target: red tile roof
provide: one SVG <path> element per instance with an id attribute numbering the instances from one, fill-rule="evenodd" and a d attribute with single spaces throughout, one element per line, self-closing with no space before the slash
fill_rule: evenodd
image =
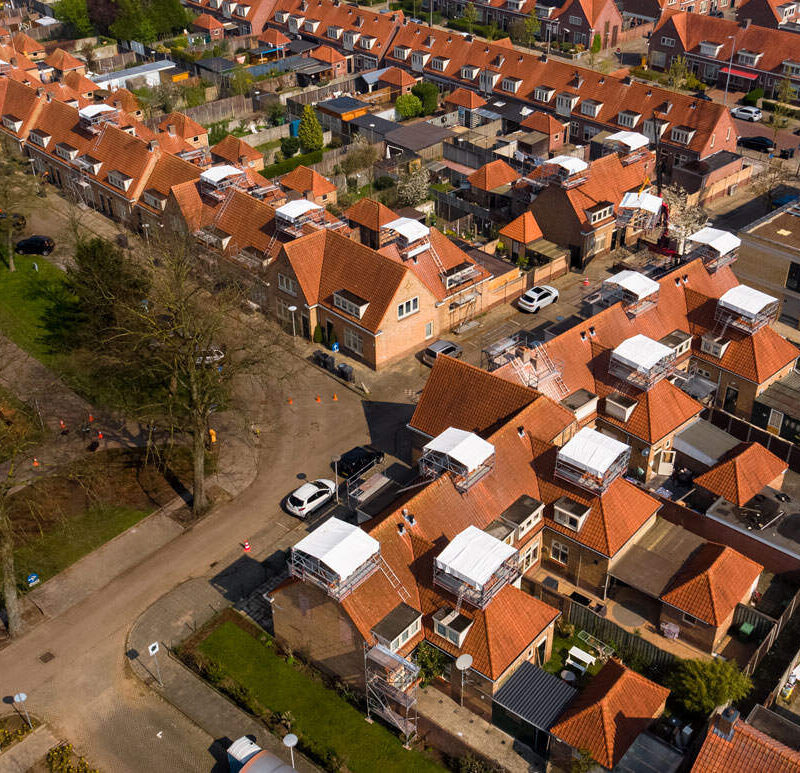
<path id="1" fill-rule="evenodd" d="M 136 96 L 126 88 L 121 88 L 114 91 L 104 100 L 106 104 L 115 107 L 132 114 L 141 110 L 141 106 Z"/>
<path id="2" fill-rule="evenodd" d="M 64 83 L 80 95 L 90 95 L 99 90 L 98 85 L 82 74 L 74 70 L 66 73 L 63 78 Z"/>
<path id="3" fill-rule="evenodd" d="M 502 160 L 498 159 L 485 164 L 468 177 L 467 180 L 472 187 L 484 191 L 492 191 L 514 182 L 520 178 L 519 173 Z"/>
<path id="4" fill-rule="evenodd" d="M 416 83 L 416 79 L 412 75 L 398 67 L 390 67 L 380 75 L 379 81 L 400 88 L 412 86 Z"/>
<path id="5" fill-rule="evenodd" d="M 563 134 L 567 128 L 563 122 L 557 118 L 541 111 L 535 111 L 524 119 L 520 125 L 523 128 L 541 132 L 549 136 L 559 133 Z"/>
<path id="6" fill-rule="evenodd" d="M 397 219 L 398 215 L 380 202 L 369 198 L 362 198 L 345 211 L 344 215 L 351 222 L 373 231 L 378 232 L 382 226 Z"/>
<path id="7" fill-rule="evenodd" d="M 306 166 L 300 165 L 290 172 L 284 175 L 280 180 L 281 186 L 297 192 L 304 196 L 310 193 L 312 196 L 316 197 L 332 193 L 336 191 L 336 186 L 323 176 L 314 170 Z"/>
<path id="8" fill-rule="evenodd" d="M 445 97 L 444 103 L 456 107 L 463 107 L 467 109 L 476 109 L 486 105 L 486 100 L 473 91 L 465 88 L 459 87 Z"/>
<path id="9" fill-rule="evenodd" d="M 770 484 L 788 469 L 787 463 L 783 461 L 757 442 L 751 442 L 738 447 L 731 457 L 722 461 L 694 479 L 695 484 L 741 507 L 747 503 L 766 486 Z"/>
<path id="10" fill-rule="evenodd" d="M 740 720 L 734 725 L 732 737 L 728 740 L 716 730 L 718 717 L 708 732 L 692 769 L 692 773 L 734 773 L 738 771 L 751 771 L 755 773 L 798 773 L 800 769 L 800 751 L 792 749 L 746 723 Z"/>
<path id="11" fill-rule="evenodd" d="M 45 58 L 45 64 L 62 72 L 84 68 L 86 66 L 84 62 L 78 59 L 69 53 L 60 48 L 56 48 L 50 55 Z"/>
<path id="12" fill-rule="evenodd" d="M 499 235 L 504 238 L 526 245 L 543 237 L 542 232 L 534 216 L 531 212 L 526 210 L 524 213 L 506 225 L 499 231 Z"/>
<path id="13" fill-rule="evenodd" d="M 189 117 L 181 113 L 173 112 L 166 116 L 159 122 L 158 127 L 159 131 L 169 133 L 170 127 L 173 127 L 174 134 L 183 139 L 192 139 L 197 136 L 207 135 L 207 131 L 204 127 Z"/>
<path id="14" fill-rule="evenodd" d="M 572 703 L 550 732 L 577 750 L 587 749 L 595 761 L 606 768 L 611 769 L 617 764 L 636 739 L 662 712 L 669 690 L 649 680 L 612 658 L 601 669 Z"/>
<path id="15" fill-rule="evenodd" d="M 749 602 L 749 593 L 764 567 L 729 547 L 709 542 L 703 545 L 689 558 L 661 596 L 661 600 L 713 626 L 726 624 L 737 604 Z"/>
<path id="16" fill-rule="evenodd" d="M 259 36 L 259 41 L 274 46 L 283 46 L 288 45 L 291 40 L 279 30 L 272 28 L 266 28 Z"/>
<path id="17" fill-rule="evenodd" d="M 24 54 L 37 54 L 45 51 L 45 47 L 39 41 L 35 40 L 23 32 L 18 32 L 13 38 L 12 44 L 15 50 Z"/>
<path id="18" fill-rule="evenodd" d="M 241 139 L 230 134 L 210 149 L 212 154 L 233 164 L 239 164 L 243 156 L 249 162 L 262 160 L 263 156 L 259 151 Z"/>
<path id="19" fill-rule="evenodd" d="M 221 22 L 208 14 L 203 13 L 193 20 L 192 25 L 193 27 L 210 31 L 223 30 L 224 26 Z"/>
<path id="20" fill-rule="evenodd" d="M 324 45 L 318 47 L 311 52 L 310 55 L 313 59 L 329 64 L 335 64 L 346 61 L 345 57 L 340 53 L 329 46 Z"/>

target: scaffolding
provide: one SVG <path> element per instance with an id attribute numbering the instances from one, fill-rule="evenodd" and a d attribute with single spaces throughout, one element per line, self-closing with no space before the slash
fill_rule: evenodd
<path id="1" fill-rule="evenodd" d="M 562 155 L 549 159 L 537 169 L 534 182 L 546 186 L 552 183 L 556 184 L 565 189 L 570 189 L 582 184 L 589 179 L 589 164 L 575 157 Z"/>
<path id="2" fill-rule="evenodd" d="M 630 447 L 614 439 L 585 426 L 573 438 L 558 451 L 555 466 L 555 475 L 595 494 L 601 494 L 609 487 L 611 483 L 627 470 L 630 458 Z"/>
<path id="3" fill-rule="evenodd" d="M 183 160 L 184 160 L 197 166 L 205 166 L 211 163 L 211 154 L 209 149 L 205 147 L 200 147 L 189 150 L 180 151 L 176 155 Z"/>
<path id="4" fill-rule="evenodd" d="M 119 111 L 112 107 L 102 104 L 93 104 L 78 110 L 80 127 L 92 134 L 99 134 L 107 123 L 116 124 L 118 120 Z"/>
<path id="5" fill-rule="evenodd" d="M 535 389 L 558 403 L 569 394 L 569 390 L 563 380 L 563 362 L 550 356 L 545 345 L 541 343 L 536 343 L 530 347 L 522 350 L 521 356 L 516 356 L 510 360 L 512 368 L 522 384 Z"/>
<path id="6" fill-rule="evenodd" d="M 365 643 L 364 648 L 365 680 L 367 711 L 367 718 L 371 719 L 371 714 L 376 714 L 400 730 L 407 746 L 417 731 L 417 687 L 420 681 L 419 667 L 381 644 L 376 644 L 371 647 Z"/>
<path id="7" fill-rule="evenodd" d="M 708 271 L 713 274 L 722 267 L 729 265 L 736 261 L 741 240 L 731 233 L 710 227 L 706 227 L 691 235 L 688 240 L 692 246 L 687 256 L 687 262 L 699 257 Z"/>
<path id="8" fill-rule="evenodd" d="M 224 201 L 232 188 L 245 189 L 248 183 L 246 173 L 236 167 L 228 165 L 224 165 L 217 167 L 213 167 L 200 174 L 200 188 L 201 194 L 208 196 L 219 202 Z"/>
<path id="9" fill-rule="evenodd" d="M 623 197 L 617 210 L 616 223 L 618 227 L 631 228 L 638 231 L 649 231 L 657 226 L 662 216 L 663 202 L 661 198 L 652 194 L 642 192 L 638 193 L 627 192 Z"/>
<path id="10" fill-rule="evenodd" d="M 625 381 L 636 388 L 646 391 L 660 380 L 672 373 L 676 357 L 675 352 L 667 346 L 640 334 L 625 340 L 612 351 L 609 366 L 609 374 Z"/>
<path id="11" fill-rule="evenodd" d="M 779 307 L 779 301 L 775 298 L 745 285 L 737 285 L 726 292 L 719 298 L 715 312 L 715 320 L 722 325 L 721 336 L 729 325 L 747 334 L 752 334 L 777 319 Z"/>
<path id="12" fill-rule="evenodd" d="M 598 310 L 620 302 L 625 313 L 632 318 L 656 306 L 660 290 L 660 284 L 639 272 L 630 270 L 624 270 L 603 281 L 599 289 L 592 289 L 583 300 Z"/>
<path id="13" fill-rule="evenodd" d="M 419 460 L 420 475 L 429 479 L 437 477 L 447 472 L 452 472 L 454 485 L 460 493 L 464 493 L 471 487 L 494 469 L 495 459 L 494 446 L 472 433 L 450 427 L 426 445 Z"/>
<path id="14" fill-rule="evenodd" d="M 276 231 L 287 235 L 293 238 L 301 238 L 305 233 L 304 226 L 309 225 L 316 228 L 323 228 L 325 224 L 325 209 L 319 205 L 304 199 L 291 201 L 275 210 Z"/>

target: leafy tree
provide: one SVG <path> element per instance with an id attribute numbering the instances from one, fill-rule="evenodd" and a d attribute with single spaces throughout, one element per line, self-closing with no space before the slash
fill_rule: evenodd
<path id="1" fill-rule="evenodd" d="M 422 107 L 421 115 L 431 115 L 437 110 L 438 106 L 439 90 L 434 83 L 427 81 L 422 81 L 411 88 L 411 93 L 420 100 Z"/>
<path id="2" fill-rule="evenodd" d="M 573 760 L 571 767 L 570 773 L 589 773 L 595 769 L 596 764 L 588 749 L 579 749 L 579 756 Z"/>
<path id="3" fill-rule="evenodd" d="M 590 65 L 594 68 L 595 61 L 597 54 L 601 51 L 602 45 L 602 40 L 600 34 L 595 34 L 589 49 L 589 53 Z"/>
<path id="4" fill-rule="evenodd" d="M 253 82 L 253 77 L 244 66 L 238 65 L 229 76 L 228 83 L 231 92 L 236 95 L 244 95 L 248 93 Z"/>
<path id="5" fill-rule="evenodd" d="M 667 83 L 670 88 L 678 88 L 686 79 L 689 71 L 686 59 L 683 55 L 674 57 L 667 72 Z"/>
<path id="6" fill-rule="evenodd" d="M 774 95 L 775 101 L 773 105 L 772 110 L 767 120 L 767 124 L 773 129 L 773 140 L 777 141 L 777 137 L 778 131 L 786 126 L 788 122 L 788 117 L 792 109 L 790 104 L 794 98 L 794 90 L 789 78 L 784 78 L 781 81 Z"/>
<path id="7" fill-rule="evenodd" d="M 278 125 L 283 124 L 285 118 L 286 108 L 279 100 L 272 100 L 266 103 L 265 110 L 268 118 L 273 125 Z"/>
<path id="8" fill-rule="evenodd" d="M 416 652 L 416 663 L 420 670 L 420 675 L 423 686 L 430 684 L 443 674 L 446 663 L 446 657 L 442 652 L 424 641 L 418 645 Z"/>
<path id="9" fill-rule="evenodd" d="M 396 111 L 400 118 L 404 120 L 421 115 L 423 108 L 422 103 L 418 97 L 413 94 L 403 94 L 397 98 L 395 105 Z"/>
<path id="10" fill-rule="evenodd" d="M 296 137 L 281 137 L 280 143 L 281 151 L 284 157 L 288 158 L 296 154 L 300 147 L 300 140 Z"/>
<path id="11" fill-rule="evenodd" d="M 478 12 L 473 2 L 469 2 L 465 7 L 461 17 L 468 27 L 468 32 L 472 35 L 473 28 L 478 19 Z"/>
<path id="12" fill-rule="evenodd" d="M 342 172 L 348 176 L 365 169 L 372 170 L 373 165 L 380 159 L 381 155 L 379 147 L 373 146 L 367 139 L 360 135 L 356 135 L 350 147 L 351 148 L 341 163 Z"/>
<path id="13" fill-rule="evenodd" d="M 5 254 L 9 270 L 15 271 L 13 240 L 16 232 L 13 215 L 21 209 L 31 208 L 34 202 L 37 185 L 33 176 L 28 174 L 30 167 L 28 161 L 15 150 L 10 139 L 4 136 L 0 141 L 0 248 Z"/>
<path id="14" fill-rule="evenodd" d="M 538 17 L 535 13 L 530 13 L 524 22 L 524 42 L 530 47 L 532 47 L 540 31 L 541 23 Z"/>
<path id="15" fill-rule="evenodd" d="M 752 685 L 751 679 L 742 673 L 734 661 L 727 661 L 720 659 L 713 659 L 708 661 L 698 660 L 686 660 L 680 662 L 668 679 L 668 684 L 674 695 L 689 713 L 707 716 L 716 708 L 742 699 L 751 691 Z"/>
<path id="16" fill-rule="evenodd" d="M 298 130 L 298 135 L 303 152 L 306 153 L 321 150 L 324 144 L 322 128 L 311 105 L 305 105 L 303 111 Z"/>
<path id="17" fill-rule="evenodd" d="M 428 171 L 424 166 L 417 170 L 412 171 L 400 178 L 397 188 L 398 199 L 402 205 L 409 206 L 415 206 L 428 198 L 429 192 L 429 175 Z"/>
<path id="18" fill-rule="evenodd" d="M 89 16 L 86 0 L 58 0 L 53 9 L 55 17 L 66 25 L 74 36 L 78 38 L 82 38 L 89 37 L 93 32 L 93 26 Z"/>

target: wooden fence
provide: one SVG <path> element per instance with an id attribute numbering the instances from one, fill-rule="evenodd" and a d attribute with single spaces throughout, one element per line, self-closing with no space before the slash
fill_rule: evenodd
<path id="1" fill-rule="evenodd" d="M 772 621 L 772 625 L 767 630 L 765 636 L 743 670 L 748 675 L 752 675 L 756 668 L 775 642 L 786 624 L 796 611 L 800 600 L 800 591 L 798 589 L 777 620 L 765 615 L 750 607 L 743 607 L 748 612 L 740 612 L 741 605 L 737 606 L 734 616 L 734 625 L 737 625 L 737 616 L 741 617 L 741 622 L 749 621 L 756 625 L 753 614 L 754 613 L 767 621 Z M 785 680 L 781 680 L 765 704 L 769 706 Z M 753 633 L 758 634 L 758 626 Z M 763 622 L 759 620 L 759 624 L 763 627 Z"/>

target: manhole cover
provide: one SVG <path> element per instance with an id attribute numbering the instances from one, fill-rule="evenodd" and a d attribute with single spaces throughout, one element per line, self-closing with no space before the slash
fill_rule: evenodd
<path id="1" fill-rule="evenodd" d="M 43 663 L 51 662 L 55 657 L 54 653 L 48 651 L 39 656 L 39 660 Z"/>

